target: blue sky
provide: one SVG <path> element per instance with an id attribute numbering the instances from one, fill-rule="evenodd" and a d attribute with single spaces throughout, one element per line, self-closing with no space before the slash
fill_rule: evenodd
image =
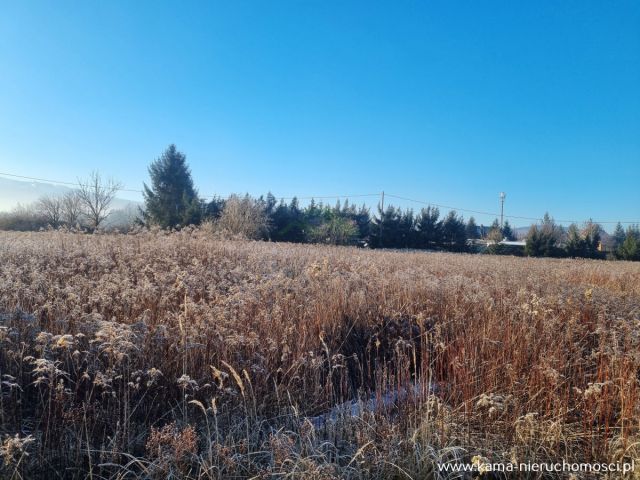
<path id="1" fill-rule="evenodd" d="M 507 191 L 506 214 L 539 217 L 547 210 L 558 219 L 640 220 L 640 2 L 516 2 L 482 1 L 455 2 L 231 1 L 226 2 L 160 1 L 25 2 L 0 0 L 0 171 L 70 181 L 96 168 L 136 189 L 147 179 L 147 165 L 171 142 L 186 154 L 201 195 L 247 192 L 257 195 L 271 191 L 278 197 L 386 192 L 411 198 L 484 211 L 498 211 L 498 192 Z M 421 208 L 416 204 L 392 200 L 397 204 Z M 481 224 L 493 218 L 475 215 Z"/>

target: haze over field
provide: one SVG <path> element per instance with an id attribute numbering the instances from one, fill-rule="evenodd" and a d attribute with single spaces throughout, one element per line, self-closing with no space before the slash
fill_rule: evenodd
<path id="1" fill-rule="evenodd" d="M 41 198 L 46 196 L 57 197 L 62 197 L 67 193 L 72 191 L 73 187 L 52 184 L 44 182 L 32 181 L 21 181 L 0 177 L 0 212 L 5 211 L 9 211 L 19 205 L 26 206 L 36 202 Z M 116 197 L 111 207 L 114 209 L 120 209 L 133 208 L 141 205 L 141 202 L 137 202 Z"/>

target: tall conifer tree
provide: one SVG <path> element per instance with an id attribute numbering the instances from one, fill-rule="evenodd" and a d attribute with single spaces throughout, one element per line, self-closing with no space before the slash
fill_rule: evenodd
<path id="1" fill-rule="evenodd" d="M 186 160 L 186 156 L 177 150 L 176 146 L 171 144 L 159 158 L 152 162 L 148 169 L 151 180 L 151 188 L 144 183 L 145 218 L 149 223 L 158 225 L 164 228 L 172 228 L 199 223 L 201 219 L 202 209 Z"/>

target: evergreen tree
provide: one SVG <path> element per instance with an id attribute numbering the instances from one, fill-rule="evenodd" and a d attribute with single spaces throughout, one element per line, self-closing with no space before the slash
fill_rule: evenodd
<path id="1" fill-rule="evenodd" d="M 556 256 L 560 253 L 557 248 L 557 244 L 561 234 L 561 230 L 555 223 L 554 219 L 547 213 L 545 213 L 542 223 L 541 228 L 543 251 L 543 255 L 551 257 Z"/>
<path id="2" fill-rule="evenodd" d="M 515 236 L 511 227 L 508 221 L 509 220 L 505 220 L 502 230 L 502 234 L 503 238 L 509 241 L 513 241 L 515 240 Z"/>
<path id="3" fill-rule="evenodd" d="M 636 226 L 629 226 L 625 235 L 625 239 L 621 246 L 618 248 L 617 257 L 623 260 L 633 260 L 637 261 L 640 260 L 640 229 Z"/>
<path id="4" fill-rule="evenodd" d="M 557 246 L 561 231 L 555 223 L 552 217 L 546 212 L 540 226 L 533 225 L 530 229 L 527 236 L 525 248 L 525 253 L 530 256 L 557 256 L 561 254 Z"/>
<path id="5" fill-rule="evenodd" d="M 417 217 L 416 221 L 417 239 L 418 248 L 433 248 L 441 244 L 442 244 L 441 226 L 439 220 L 439 208 L 429 206 L 426 208 L 421 209 L 420 213 Z"/>
<path id="6" fill-rule="evenodd" d="M 626 260 L 640 260 L 640 246 L 638 240 L 634 236 L 628 235 L 627 236 L 624 241 L 619 250 L 619 258 Z"/>
<path id="7" fill-rule="evenodd" d="M 415 220 L 413 212 L 411 209 L 407 209 L 401 214 L 397 235 L 397 247 L 404 248 L 412 248 L 416 246 L 416 239 Z"/>
<path id="8" fill-rule="evenodd" d="M 590 258 L 596 258 L 600 256 L 601 227 L 597 224 L 590 220 L 585 224 L 583 231 L 583 235 L 585 250 L 585 257 Z"/>
<path id="9" fill-rule="evenodd" d="M 455 251 L 462 251 L 466 249 L 466 230 L 463 218 L 458 216 L 456 211 L 450 211 L 445 219 L 441 222 L 441 226 L 443 246 L 447 249 Z"/>
<path id="10" fill-rule="evenodd" d="M 287 227 L 287 241 L 299 243 L 304 242 L 305 238 L 305 225 L 303 213 L 299 206 L 299 203 L 297 197 L 293 197 L 289 206 L 289 224 Z"/>
<path id="11" fill-rule="evenodd" d="M 358 228 L 359 233 L 358 235 L 360 240 L 365 242 L 369 241 L 370 235 L 371 220 L 370 213 L 369 209 L 363 204 L 360 208 L 355 214 L 353 218 Z"/>
<path id="12" fill-rule="evenodd" d="M 203 219 L 214 220 L 219 219 L 224 209 L 225 203 L 225 199 L 215 196 L 211 201 L 207 202 L 203 202 L 202 207 L 203 215 Z"/>
<path id="13" fill-rule="evenodd" d="M 323 222 L 325 218 L 325 214 L 324 207 L 320 206 L 316 204 L 313 198 L 310 203 L 304 211 L 303 214 L 305 224 L 310 234 L 312 229 L 319 227 Z"/>
<path id="14" fill-rule="evenodd" d="M 299 207 L 298 200 L 294 197 L 289 204 L 281 200 L 271 216 L 271 230 L 270 235 L 272 240 L 277 241 L 293 242 L 300 243 L 305 241 L 305 227 L 304 214 Z"/>
<path id="15" fill-rule="evenodd" d="M 202 211 L 200 202 L 193 184 L 190 171 L 187 165 L 185 155 L 177 150 L 172 143 L 158 159 L 152 162 L 148 169 L 151 180 L 151 188 L 144 184 L 145 218 L 149 223 L 156 224 L 164 228 L 172 228 L 192 224 L 200 223 Z"/>
<path id="16" fill-rule="evenodd" d="M 275 241 L 286 241 L 288 232 L 287 228 L 289 223 L 289 211 L 288 206 L 285 201 L 281 199 L 277 206 L 274 208 L 270 218 L 271 222 L 270 238 Z"/>
<path id="17" fill-rule="evenodd" d="M 476 225 L 475 220 L 473 216 L 471 216 L 468 221 L 467 223 L 466 230 L 466 235 L 468 239 L 475 239 L 479 238 L 478 230 L 478 226 Z"/>
<path id="18" fill-rule="evenodd" d="M 529 256 L 538 257 L 543 255 L 543 243 L 541 234 L 540 230 L 537 225 L 532 225 L 529 230 L 526 239 L 525 250 L 525 254 Z"/>
<path id="19" fill-rule="evenodd" d="M 617 250 L 623 243 L 626 237 L 625 231 L 621 223 L 619 222 L 618 222 L 615 228 L 613 235 L 614 249 Z"/>
<path id="20" fill-rule="evenodd" d="M 371 245 L 375 248 L 396 248 L 399 246 L 398 235 L 401 219 L 401 211 L 390 205 L 383 211 L 378 205 L 378 216 L 373 218 L 371 233 Z"/>
<path id="21" fill-rule="evenodd" d="M 569 257 L 581 257 L 585 255 L 585 243 L 580 234 L 579 230 L 575 224 L 571 224 L 568 229 L 567 234 L 567 240 L 565 246 L 565 251 Z"/>
<path id="22" fill-rule="evenodd" d="M 277 205 L 277 201 L 274 195 L 270 192 L 268 192 L 265 200 L 264 201 L 265 214 L 269 216 L 270 217 L 273 213 L 274 212 Z"/>

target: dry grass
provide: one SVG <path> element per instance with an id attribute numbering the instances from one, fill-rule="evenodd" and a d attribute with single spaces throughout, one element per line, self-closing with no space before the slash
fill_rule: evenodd
<path id="1" fill-rule="evenodd" d="M 369 251 L 347 248 L 214 240 L 203 231 L 185 230 L 179 233 L 145 232 L 128 235 L 93 236 L 55 232 L 0 234 L 0 274 L 1 476 L 11 478 L 442 478 L 434 463 L 480 455 L 495 461 L 615 461 L 640 457 L 640 265 L 632 263 Z M 365 400 L 375 397 L 377 408 L 360 408 L 356 415 L 327 414 L 334 405 L 358 398 Z"/>

